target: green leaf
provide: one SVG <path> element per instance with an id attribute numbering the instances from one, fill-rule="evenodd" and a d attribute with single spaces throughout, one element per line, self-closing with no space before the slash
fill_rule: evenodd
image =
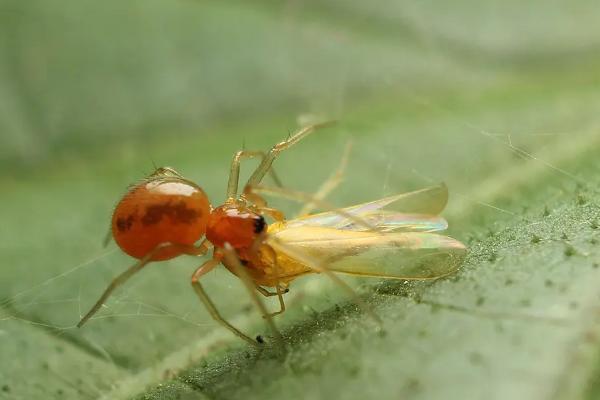
<path id="1" fill-rule="evenodd" d="M 599 394 L 600 168 L 596 157 L 600 148 L 597 38 L 598 8 L 586 2 L 438 2 L 350 2 L 346 1 L 270 2 L 63 1 L 57 2 L 7 0 L 0 7 L 0 179 L 2 199 L 0 222 L 0 399 L 77 399 L 428 398 L 594 399 Z M 318 131 L 282 155 L 274 165 L 287 187 L 312 192 L 336 169 L 347 140 L 353 140 L 353 150 L 343 184 L 330 196 L 332 204 L 344 206 L 445 181 L 452 197 L 444 214 L 450 222 L 449 234 L 469 245 L 469 256 L 457 274 L 431 283 L 345 278 L 385 322 L 381 329 L 326 277 L 317 275 L 296 280 L 286 296 L 288 311 L 276 320 L 285 337 L 285 350 L 275 345 L 239 281 L 222 268 L 206 277 L 205 284 L 223 314 L 250 336 L 263 335 L 268 340 L 263 352 L 250 348 L 214 322 L 189 288 L 189 276 L 201 260 L 186 258 L 153 264 L 116 292 L 99 314 L 80 330 L 74 327 L 111 279 L 133 262 L 113 245 L 101 248 L 113 205 L 128 186 L 159 165 L 169 165 L 203 186 L 215 206 L 223 201 L 231 157 L 239 148 L 268 149 L 310 119 L 338 119 L 338 126 Z M 292 215 L 299 205 L 275 199 L 272 203 Z M 243 165 L 244 178 L 257 163 L 249 161 Z"/>

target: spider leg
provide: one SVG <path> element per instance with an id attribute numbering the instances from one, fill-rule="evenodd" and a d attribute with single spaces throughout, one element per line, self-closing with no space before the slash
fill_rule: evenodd
<path id="1" fill-rule="evenodd" d="M 261 182 L 263 178 L 270 169 L 274 161 L 281 152 L 291 147 L 313 132 L 317 129 L 331 125 L 334 121 L 330 121 L 321 123 L 310 125 L 303 128 L 287 139 L 273 146 L 265 156 L 260 164 L 250 177 L 245 186 L 255 186 Z"/>
<path id="2" fill-rule="evenodd" d="M 234 334 L 251 345 L 259 347 L 259 343 L 240 331 L 221 316 L 215 305 L 208 295 L 199 281 L 200 277 L 213 269 L 221 262 L 222 256 L 215 253 L 212 259 L 208 260 L 195 270 L 190 281 L 195 292 L 205 306 L 212 318 Z"/>
<path id="3" fill-rule="evenodd" d="M 227 265 L 231 266 L 236 274 L 242 281 L 246 287 L 251 298 L 254 303 L 264 317 L 269 327 L 279 342 L 284 341 L 272 318 L 269 314 L 264 304 L 255 292 L 256 286 L 240 261 L 238 256 L 234 249 L 227 243 L 223 249 L 223 255 Z"/>
<path id="4" fill-rule="evenodd" d="M 258 194 L 251 191 L 249 186 L 246 186 L 243 195 L 243 197 L 253 203 L 251 207 L 252 208 L 262 215 L 267 215 L 271 217 L 276 221 L 284 221 L 285 217 L 284 213 L 277 209 L 267 206 L 267 202 L 263 197 Z"/>
<path id="5" fill-rule="evenodd" d="M 83 326 L 102 306 L 111 295 L 115 289 L 122 285 L 130 278 L 151 262 L 153 257 L 161 250 L 168 248 L 175 248 L 186 254 L 197 256 L 205 254 L 208 248 L 205 240 L 198 247 L 167 243 L 163 243 L 157 246 L 137 262 L 115 278 L 111 282 L 97 301 L 84 317 L 83 316 L 77 325 L 77 327 Z"/>
<path id="6" fill-rule="evenodd" d="M 233 201 L 236 197 L 238 188 L 241 159 L 249 159 L 259 157 L 264 161 L 266 154 L 264 151 L 252 151 L 242 150 L 235 153 L 230 169 L 230 172 L 227 189 L 227 197 L 228 201 Z M 269 168 L 269 172 L 277 187 L 281 187 L 282 185 L 281 181 L 273 168 Z"/>

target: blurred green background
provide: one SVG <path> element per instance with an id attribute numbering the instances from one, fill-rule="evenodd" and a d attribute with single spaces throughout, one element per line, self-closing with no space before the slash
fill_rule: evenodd
<path id="1" fill-rule="evenodd" d="M 176 1 L 0 0 L 0 399 L 251 399 L 255 398 L 594 399 L 600 392 L 600 296 L 599 206 L 600 93 L 600 9 L 593 1 L 338 1 Z M 446 181 L 452 197 L 446 213 L 451 235 L 467 243 L 471 251 L 463 267 L 455 276 L 432 283 L 348 279 L 386 322 L 381 331 L 333 285 L 321 276 L 299 280 L 289 295 L 289 311 L 278 320 L 290 345 L 284 354 L 269 346 L 261 353 L 247 347 L 212 321 L 189 287 L 189 276 L 199 260 L 182 259 L 154 265 L 116 294 L 98 316 L 81 330 L 74 326 L 112 278 L 133 262 L 113 245 L 101 248 L 113 206 L 127 186 L 162 164 L 172 166 L 204 187 L 214 205 L 223 200 L 231 156 L 238 149 L 267 149 L 307 122 L 338 119 L 338 126 L 319 131 L 277 160 L 276 167 L 286 186 L 311 192 L 337 167 L 347 141 L 354 143 L 345 181 L 330 200 L 341 206 Z M 205 282 L 223 313 L 250 335 L 269 334 L 238 281 L 224 270 L 208 275 Z M 298 204 L 273 201 L 292 216 Z M 255 162 L 243 166 L 246 177 Z"/>

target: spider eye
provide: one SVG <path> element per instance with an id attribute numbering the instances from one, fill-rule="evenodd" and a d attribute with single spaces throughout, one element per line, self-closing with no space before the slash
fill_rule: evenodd
<path id="1" fill-rule="evenodd" d="M 258 234 L 264 231 L 266 224 L 264 217 L 259 215 L 258 218 L 255 219 L 254 224 L 254 232 Z"/>

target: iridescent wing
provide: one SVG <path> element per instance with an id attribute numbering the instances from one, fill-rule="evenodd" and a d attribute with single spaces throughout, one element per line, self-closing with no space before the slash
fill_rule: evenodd
<path id="1" fill-rule="evenodd" d="M 381 232 L 402 231 L 412 231 L 433 232 L 447 229 L 447 222 L 437 215 L 446 207 L 448 199 L 448 193 L 446 185 L 442 183 L 438 185 L 412 192 L 400 194 L 342 209 L 304 216 L 287 222 L 287 227 L 313 226 L 332 227 L 332 228 L 357 231 L 368 230 L 368 225 Z M 348 217 L 350 216 L 361 218 L 362 224 Z"/>
<path id="2" fill-rule="evenodd" d="M 323 269 L 355 275 L 401 279 L 435 279 L 454 272 L 461 264 L 466 254 L 466 248 L 462 243 L 454 239 L 433 233 L 415 232 L 397 232 L 383 233 L 379 232 L 343 230 L 325 227 L 301 226 L 299 227 L 285 227 L 271 234 L 267 241 L 281 257 L 282 264 L 286 262 L 286 258 L 301 263 L 314 270 Z"/>
<path id="3" fill-rule="evenodd" d="M 409 214 L 399 213 L 391 211 L 382 210 L 356 216 L 360 218 L 359 221 L 347 218 L 341 219 L 334 225 L 329 227 L 339 229 L 357 231 L 367 231 L 372 230 L 380 232 L 408 231 L 423 232 L 433 232 L 446 230 L 448 226 L 447 222 L 443 217 L 420 214 Z"/>

